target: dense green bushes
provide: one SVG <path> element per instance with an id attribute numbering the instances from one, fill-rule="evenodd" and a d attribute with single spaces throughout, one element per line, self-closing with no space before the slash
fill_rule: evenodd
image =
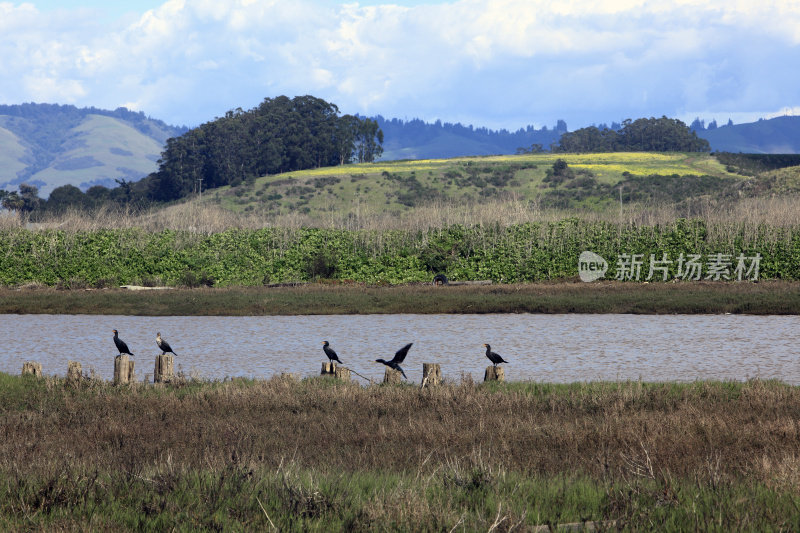
<path id="1" fill-rule="evenodd" d="M 800 233 L 798 229 L 736 224 L 710 226 L 701 221 L 681 220 L 665 226 L 644 226 L 591 222 L 573 218 L 554 223 L 530 223 L 508 226 L 457 226 L 421 232 L 267 228 L 258 230 L 238 229 L 207 235 L 166 230 L 155 234 L 136 229 L 81 232 L 9 230 L 0 233 L 0 284 L 12 285 L 34 282 L 60 286 L 109 286 L 118 284 L 219 285 L 259 285 L 267 283 L 329 279 L 395 283 L 429 281 L 435 272 L 443 272 L 452 280 L 492 279 L 497 282 L 518 282 L 573 278 L 578 275 L 578 257 L 584 249 L 597 253 L 610 264 L 605 278 L 623 277 L 636 280 L 633 269 L 620 270 L 619 254 L 641 254 L 639 281 L 647 280 L 652 253 L 659 267 L 650 277 L 656 280 L 687 277 L 687 262 L 692 254 L 699 254 L 700 276 L 706 278 L 713 262 L 722 272 L 721 278 L 737 279 L 737 257 L 744 256 L 747 270 L 752 266 L 752 258 L 760 255 L 758 279 L 800 279 Z M 755 272 L 741 272 L 743 279 L 754 277 Z"/>

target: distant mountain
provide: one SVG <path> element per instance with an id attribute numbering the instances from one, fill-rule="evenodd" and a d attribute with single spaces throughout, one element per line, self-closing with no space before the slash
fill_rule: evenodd
<path id="1" fill-rule="evenodd" d="M 540 145 L 545 150 L 549 150 L 551 143 L 557 143 L 561 135 L 567 131 L 566 122 L 559 120 L 555 128 L 549 129 L 546 126 L 536 130 L 532 125 L 512 132 L 504 129 L 498 130 L 441 122 L 427 123 L 419 119 L 405 121 L 398 119 L 386 119 L 381 116 L 373 117 L 384 133 L 384 148 L 382 160 L 425 159 L 484 155 L 515 154 L 518 148 L 530 150 L 533 145 Z"/>
<path id="2" fill-rule="evenodd" d="M 112 111 L 90 108 L 80 109 L 70 105 L 28 103 L 19 105 L 0 105 L 0 189 L 14 190 L 20 182 L 38 186 L 40 197 L 46 197 L 57 187 L 70 184 L 85 190 L 94 185 L 117 186 L 115 179 L 135 181 L 157 170 L 157 162 L 168 138 L 182 135 L 188 128 L 170 126 L 159 120 L 122 108 Z"/>
<path id="3" fill-rule="evenodd" d="M 567 131 L 566 123 L 559 121 L 555 127 L 536 129 L 531 126 L 511 132 L 506 130 L 493 130 L 440 122 L 428 123 L 418 119 L 407 121 L 376 116 L 376 120 L 384 133 L 384 149 L 382 160 L 424 159 L 516 153 L 518 148 L 530 149 L 536 143 L 548 151 L 552 143 L 558 143 L 561 135 Z M 699 137 L 708 140 L 712 151 L 721 152 L 745 153 L 786 154 L 800 153 L 800 117 L 779 117 L 770 120 L 763 119 L 756 122 L 717 127 L 715 122 L 706 127 L 702 121 L 696 120 L 691 127 Z M 619 129 L 620 125 L 614 124 L 610 129 Z M 606 125 L 599 125 L 600 130 Z"/>
<path id="4" fill-rule="evenodd" d="M 700 121 L 695 121 L 692 125 L 698 136 L 709 141 L 712 151 L 740 153 L 789 154 L 800 153 L 800 117 L 794 116 L 784 116 L 771 119 L 762 119 L 756 122 L 714 127 L 710 124 L 708 128 Z"/>

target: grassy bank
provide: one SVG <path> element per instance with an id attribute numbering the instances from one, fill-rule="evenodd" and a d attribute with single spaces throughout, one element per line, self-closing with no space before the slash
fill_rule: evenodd
<path id="1" fill-rule="evenodd" d="M 707 314 L 730 313 L 763 314 L 800 314 L 800 282 L 772 282 L 754 283 L 704 282 L 658 283 L 597 282 L 593 283 L 569 282 L 557 283 L 435 287 L 431 285 L 384 286 L 317 284 L 273 288 L 255 287 L 182 289 L 135 291 L 120 289 L 86 290 L 58 290 L 50 288 L 0 289 L 0 314 L 106 314 L 152 316 L 229 316 L 410 313 L 421 314 L 474 313 L 611 313 L 662 314 Z"/>
<path id="2" fill-rule="evenodd" d="M 800 389 L 774 382 L 665 384 L 629 383 L 475 385 L 468 381 L 425 390 L 410 386 L 362 387 L 317 379 L 191 383 L 166 388 L 138 385 L 124 389 L 93 381 L 69 388 L 62 380 L 0 376 L 0 526 L 7 530 L 54 529 L 170 529 L 355 530 L 531 530 L 535 525 L 612 519 L 620 529 L 792 530 L 799 528 Z"/>

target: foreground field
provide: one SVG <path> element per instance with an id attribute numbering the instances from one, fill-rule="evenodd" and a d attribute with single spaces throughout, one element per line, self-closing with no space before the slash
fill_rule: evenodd
<path id="1" fill-rule="evenodd" d="M 39 287 L 16 289 L 0 288 L 0 314 L 90 314 L 156 316 L 230 316 L 411 313 L 422 314 L 471 313 L 590 313 L 683 314 L 741 313 L 754 314 L 800 314 L 800 282 L 697 282 L 663 283 L 598 282 L 594 283 L 569 282 L 555 283 L 436 287 L 429 284 L 394 286 L 372 286 L 361 284 L 309 284 L 290 287 L 252 287 L 151 290 L 136 291 L 121 289 L 84 290 L 61 290 Z"/>
<path id="2" fill-rule="evenodd" d="M 529 531 L 538 525 L 595 520 L 622 530 L 797 530 L 800 526 L 800 433 L 800 389 L 774 382 L 663 384 L 629 382 L 562 385 L 520 383 L 486 386 L 464 381 L 432 389 L 409 386 L 376 386 L 367 388 L 320 379 L 186 383 L 165 387 L 138 385 L 122 389 L 88 380 L 74 387 L 54 378 L 0 376 L 0 526 L 5 530 L 151 530 L 248 530 L 315 531 L 348 530 Z"/>

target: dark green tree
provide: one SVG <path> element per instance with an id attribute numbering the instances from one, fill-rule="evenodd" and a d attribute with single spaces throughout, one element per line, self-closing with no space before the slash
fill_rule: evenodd
<path id="1" fill-rule="evenodd" d="M 52 191 L 48 199 L 44 203 L 43 208 L 47 213 L 59 214 L 63 213 L 71 209 L 86 210 L 92 206 L 93 202 L 77 187 L 73 185 L 66 185 L 56 188 Z"/>
<path id="2" fill-rule="evenodd" d="M 170 139 L 159 161 L 159 170 L 145 179 L 147 196 L 154 201 L 170 201 L 192 194 L 200 179 L 204 189 L 235 184 L 268 174 L 350 163 L 354 159 L 361 161 L 372 161 L 382 154 L 383 134 L 375 121 L 346 115 L 340 118 L 337 106 L 318 98 L 306 95 L 290 99 L 285 96 L 265 100 L 257 107 L 248 111 L 236 109 L 177 138 Z"/>
<path id="3" fill-rule="evenodd" d="M 699 137 L 680 120 L 664 117 L 657 119 L 653 118 L 632 120 L 628 118 L 623 122 L 619 131 L 607 128 L 600 130 L 593 126 L 566 133 L 561 138 L 555 150 L 562 152 L 608 152 L 613 151 L 702 152 L 711 150 L 708 141 Z"/>
<path id="4" fill-rule="evenodd" d="M 356 158 L 359 163 L 372 162 L 383 154 L 383 133 L 376 121 L 367 118 L 361 120 L 356 133 L 355 142 L 355 146 Z"/>

